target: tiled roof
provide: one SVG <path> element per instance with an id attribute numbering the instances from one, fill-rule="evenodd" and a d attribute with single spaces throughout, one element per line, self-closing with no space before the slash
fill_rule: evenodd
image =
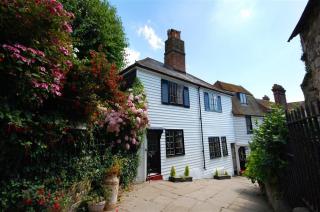
<path id="1" fill-rule="evenodd" d="M 167 67 L 162 63 L 151 58 L 147 57 L 147 58 L 137 61 L 132 65 L 123 70 L 120 74 L 123 75 L 132 70 L 135 66 L 139 67 L 161 74 L 165 75 L 196 85 L 209 89 L 222 93 L 229 95 L 233 95 L 232 93 L 225 90 L 220 89 L 216 88 L 212 85 L 192 75 L 187 73 L 183 73 L 172 69 L 169 67 Z"/>
<path id="2" fill-rule="evenodd" d="M 214 85 L 216 88 L 232 92 L 238 93 L 242 93 L 247 94 L 253 96 L 250 92 L 241 86 L 223 82 L 221 81 L 216 81 L 214 84 Z"/>
<path id="3" fill-rule="evenodd" d="M 260 116 L 264 116 L 267 111 L 267 109 L 261 105 L 259 103 L 253 96 L 249 95 L 247 95 L 247 104 L 241 104 L 237 96 L 233 96 L 232 99 L 232 111 L 234 115 L 245 115 Z"/>
<path id="4" fill-rule="evenodd" d="M 266 102 L 262 102 L 263 100 L 260 101 L 254 98 L 254 97 L 248 90 L 243 87 L 239 85 L 235 85 L 230 83 L 220 82 L 222 81 L 217 81 L 214 83 L 214 87 L 235 93 L 242 93 L 246 94 L 247 102 L 247 104 L 242 104 L 239 99 L 237 95 L 232 96 L 232 111 L 234 115 L 245 115 L 260 116 L 264 116 L 265 114 L 269 109 Z"/>

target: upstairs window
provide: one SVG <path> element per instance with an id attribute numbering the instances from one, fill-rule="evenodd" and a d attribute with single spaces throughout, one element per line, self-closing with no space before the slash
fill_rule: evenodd
<path id="1" fill-rule="evenodd" d="M 183 106 L 188 108 L 190 107 L 189 96 L 189 91 L 188 87 L 172 82 L 162 79 L 161 82 L 161 96 L 162 102 L 163 104 L 167 104 Z"/>
<path id="2" fill-rule="evenodd" d="M 220 142 L 219 137 L 209 137 L 209 147 L 210 159 L 214 159 L 215 158 L 221 157 L 221 153 Z"/>
<path id="3" fill-rule="evenodd" d="M 240 101 L 241 104 L 247 104 L 247 99 L 246 94 L 242 93 L 238 93 L 238 97 Z"/>
<path id="4" fill-rule="evenodd" d="M 205 111 L 211 111 L 218 112 L 222 112 L 221 97 L 213 94 L 211 93 L 204 92 L 204 101 Z"/>
<path id="5" fill-rule="evenodd" d="M 223 156 L 228 156 L 228 154 L 227 141 L 225 136 L 224 136 L 222 137 L 221 138 L 221 144 L 222 148 Z"/>
<path id="6" fill-rule="evenodd" d="M 184 143 L 183 130 L 166 130 L 166 155 L 167 157 L 171 157 L 175 156 L 184 155 L 185 153 L 184 147 Z"/>
<path id="7" fill-rule="evenodd" d="M 253 129 L 251 116 L 245 116 L 246 121 L 247 133 L 248 134 L 252 134 L 253 133 Z"/>

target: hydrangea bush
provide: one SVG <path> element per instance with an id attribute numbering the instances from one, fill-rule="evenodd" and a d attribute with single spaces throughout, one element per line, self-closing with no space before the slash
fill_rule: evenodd
<path id="1" fill-rule="evenodd" d="M 73 14 L 65 10 L 62 4 L 55 0 L 5 0 L 0 2 L 0 136 L 0 208 L 6 211 L 40 211 L 44 210 L 55 211 L 63 210 L 73 202 L 79 200 L 79 193 L 84 189 L 80 182 L 86 181 L 101 180 L 106 170 L 112 163 L 114 156 L 120 157 L 123 162 L 122 173 L 119 178 L 125 186 L 134 179 L 138 162 L 137 150 L 143 139 L 143 134 L 148 123 L 146 100 L 141 83 L 137 81 L 131 90 L 125 91 L 120 89 L 121 78 L 115 65 L 109 63 L 104 53 L 90 50 L 90 58 L 81 60 L 77 59 L 73 50 L 71 35 L 72 31 L 71 23 L 74 18 Z"/>

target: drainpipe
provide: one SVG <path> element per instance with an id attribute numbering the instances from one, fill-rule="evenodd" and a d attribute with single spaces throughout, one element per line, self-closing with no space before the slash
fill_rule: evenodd
<path id="1" fill-rule="evenodd" d="M 203 167 L 205 171 L 206 169 L 206 164 L 205 155 L 204 146 L 203 131 L 202 116 L 201 104 L 200 93 L 200 87 L 198 87 L 198 98 L 199 108 L 200 122 L 201 136 L 202 146 L 203 162 Z"/>

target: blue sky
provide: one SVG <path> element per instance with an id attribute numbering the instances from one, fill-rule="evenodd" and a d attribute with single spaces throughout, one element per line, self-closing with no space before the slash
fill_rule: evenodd
<path id="1" fill-rule="evenodd" d="M 132 61 L 150 57 L 163 62 L 164 42 L 167 38 L 166 30 L 173 28 L 181 31 L 181 37 L 185 42 L 187 72 L 203 79 L 212 84 L 218 80 L 243 86 L 253 93 L 256 98 L 260 98 L 266 94 L 273 100 L 271 88 L 274 83 L 281 84 L 287 91 L 287 98 L 288 102 L 304 100 L 300 85 L 305 74 L 304 65 L 300 59 L 302 51 L 299 36 L 288 43 L 287 40 L 299 19 L 308 0 L 185 0 L 148 0 L 110 0 L 111 4 L 117 8 L 118 14 L 121 18 L 129 44 L 128 53 L 128 60 Z"/>

